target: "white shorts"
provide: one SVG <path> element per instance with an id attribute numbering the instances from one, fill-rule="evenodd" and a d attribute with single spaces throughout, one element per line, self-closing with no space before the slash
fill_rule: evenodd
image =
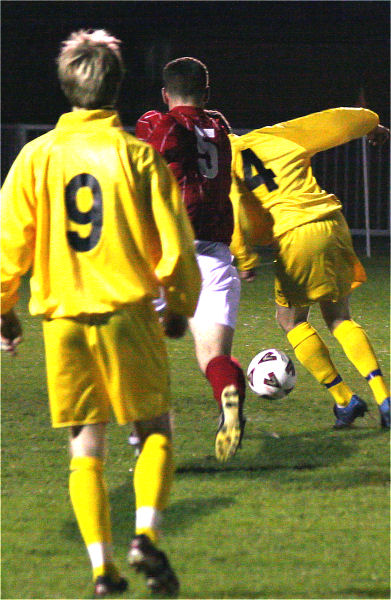
<path id="1" fill-rule="evenodd" d="M 236 267 L 232 264 L 233 258 L 227 245 L 219 242 L 195 241 L 195 247 L 197 260 L 202 280 L 202 286 L 196 310 L 193 319 L 204 324 L 209 322 L 226 325 L 235 328 L 239 306 L 241 284 Z M 165 309 L 165 301 L 162 296 L 153 302 L 157 312 Z"/>
<path id="2" fill-rule="evenodd" d="M 195 245 L 197 260 L 202 279 L 202 286 L 196 310 L 193 319 L 197 321 L 217 323 L 235 328 L 239 306 L 241 284 L 236 267 L 232 264 L 233 258 L 227 245 L 219 242 L 210 242 L 196 241 Z"/>

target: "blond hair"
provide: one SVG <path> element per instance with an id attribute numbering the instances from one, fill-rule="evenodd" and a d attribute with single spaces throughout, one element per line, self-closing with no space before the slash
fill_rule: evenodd
<path id="1" fill-rule="evenodd" d="M 89 109 L 94 109 L 113 106 L 117 99 L 124 72 L 124 67 L 120 50 L 120 41 L 101 28 L 101 30 L 80 30 L 71 34 L 68 39 L 62 42 L 60 54 L 57 58 L 58 74 L 62 90 L 72 106 Z"/>

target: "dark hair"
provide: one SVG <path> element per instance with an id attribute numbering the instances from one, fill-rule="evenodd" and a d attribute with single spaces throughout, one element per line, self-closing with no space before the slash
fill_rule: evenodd
<path id="1" fill-rule="evenodd" d="M 61 51 L 57 59 L 59 80 L 63 91 L 72 106 L 90 109 L 95 109 L 115 105 L 124 73 L 124 68 L 119 47 L 120 41 L 103 30 L 81 30 L 71 34 L 69 38 L 63 42 Z"/>
<path id="2" fill-rule="evenodd" d="M 197 59 L 190 57 L 181 57 L 170 62 L 163 68 L 163 80 L 164 86 L 169 94 L 175 97 L 186 98 L 190 97 L 196 100 L 201 100 L 209 83 L 209 76 L 207 68 L 202 62 Z"/>

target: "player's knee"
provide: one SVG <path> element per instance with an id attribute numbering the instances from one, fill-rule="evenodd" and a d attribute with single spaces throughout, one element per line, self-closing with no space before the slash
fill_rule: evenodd
<path id="1" fill-rule="evenodd" d="M 164 413 L 164 414 L 149 420 L 142 421 L 138 421 L 134 423 L 134 427 L 139 438 L 140 438 L 141 444 L 145 444 L 144 443 L 148 437 L 154 434 L 158 434 L 162 435 L 171 440 L 172 436 L 172 429 L 170 416 L 168 413 Z"/>
<path id="2" fill-rule="evenodd" d="M 276 318 L 277 322 L 283 331 L 287 334 L 289 333 L 300 324 L 308 322 L 309 307 L 286 307 L 277 305 L 276 312 Z"/>
<path id="3" fill-rule="evenodd" d="M 284 313 L 278 309 L 276 311 L 276 320 L 281 329 L 287 334 L 292 330 L 295 326 L 293 319 L 289 315 Z"/>
<path id="4" fill-rule="evenodd" d="M 105 424 L 101 423 L 99 424 L 93 424 L 78 426 L 74 426 L 70 428 L 70 449 L 72 457 L 93 457 L 103 459 L 105 455 Z"/>

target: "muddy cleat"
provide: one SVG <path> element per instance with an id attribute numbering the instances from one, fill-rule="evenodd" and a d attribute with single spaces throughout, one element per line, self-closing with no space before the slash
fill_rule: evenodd
<path id="1" fill-rule="evenodd" d="M 366 403 L 360 398 L 356 395 L 353 395 L 350 401 L 347 406 L 343 407 L 339 407 L 335 404 L 333 409 L 334 413 L 337 418 L 334 425 L 334 429 L 340 429 L 349 427 L 354 421 L 358 417 L 363 417 L 368 410 Z"/>
<path id="2" fill-rule="evenodd" d="M 126 579 L 120 577 L 117 581 L 113 580 L 111 576 L 107 575 L 102 576 L 98 576 L 94 583 L 94 598 L 103 598 L 117 593 L 121 593 L 127 590 L 128 586 Z"/>
<path id="3" fill-rule="evenodd" d="M 220 420 L 215 441 L 215 451 L 217 460 L 224 462 L 233 456 L 241 445 L 241 441 L 243 436 L 245 424 L 245 419 L 242 414 L 242 405 L 237 388 L 233 385 L 229 385 L 224 388 L 221 398 L 222 402 L 222 410 L 220 416 Z"/>
<path id="4" fill-rule="evenodd" d="M 380 419 L 381 427 L 386 429 L 390 429 L 390 398 L 387 398 L 378 406 L 380 414 Z"/>
<path id="5" fill-rule="evenodd" d="M 132 540 L 128 554 L 128 564 L 137 571 L 143 573 L 146 578 L 147 587 L 154 593 L 161 594 L 172 597 L 177 595 L 179 591 L 179 582 L 165 554 L 161 551 L 157 549 L 146 535 L 138 535 Z"/>

